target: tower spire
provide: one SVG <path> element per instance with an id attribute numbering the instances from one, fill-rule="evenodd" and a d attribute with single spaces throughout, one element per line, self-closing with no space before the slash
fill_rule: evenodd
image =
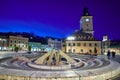
<path id="1" fill-rule="evenodd" d="M 89 12 L 87 7 L 84 7 L 83 12 L 83 14 L 80 20 L 80 28 L 82 32 L 87 33 L 94 35 L 93 24 L 92 17 Z"/>
<path id="2" fill-rule="evenodd" d="M 87 7 L 85 6 L 83 10 L 83 16 L 91 16 L 89 12 Z"/>

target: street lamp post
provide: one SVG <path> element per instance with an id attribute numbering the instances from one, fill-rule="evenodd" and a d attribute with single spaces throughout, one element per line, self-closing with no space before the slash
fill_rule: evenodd
<path id="1" fill-rule="evenodd" d="M 0 37 L 0 46 L 2 52 L 2 39 Z"/>
<path id="2" fill-rule="evenodd" d="M 6 50 L 5 46 L 6 40 L 7 39 L 3 39 L 3 47 L 2 45 L 4 51 L 5 50 Z"/>
<path id="3" fill-rule="evenodd" d="M 71 36 L 66 39 L 71 41 L 71 46 L 70 44 L 71 48 L 71 53 L 73 53 L 73 40 L 75 40 L 75 37 Z"/>
<path id="4" fill-rule="evenodd" d="M 0 45 L 1 51 L 4 50 L 4 46 L 6 41 L 6 39 L 1 39 L 0 37 Z"/>

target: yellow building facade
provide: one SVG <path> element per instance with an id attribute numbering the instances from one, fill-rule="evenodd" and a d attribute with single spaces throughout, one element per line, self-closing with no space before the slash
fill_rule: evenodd
<path id="1" fill-rule="evenodd" d="M 21 50 L 28 50 L 28 40 L 30 39 L 20 36 L 9 36 L 9 46 L 10 50 L 12 50 L 16 47 L 20 48 L 18 49 Z"/>
<path id="2" fill-rule="evenodd" d="M 73 53 L 78 53 L 91 54 L 95 54 L 95 47 L 97 51 L 96 53 L 99 54 L 101 54 L 101 41 L 66 41 L 66 51 L 67 53 L 71 52 L 72 49 L 73 51 Z M 71 45 L 72 45 L 72 46 L 71 47 Z"/>

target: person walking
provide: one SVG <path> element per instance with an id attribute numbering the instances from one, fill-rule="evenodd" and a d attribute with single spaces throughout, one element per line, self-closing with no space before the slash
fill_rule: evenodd
<path id="1" fill-rule="evenodd" d="M 116 56 L 116 52 L 114 52 L 114 59 Z"/>
<path id="2" fill-rule="evenodd" d="M 115 54 L 116 54 L 113 50 L 112 52 L 112 58 L 115 58 Z"/>
<path id="3" fill-rule="evenodd" d="M 109 60 L 110 58 L 110 51 L 108 49 L 107 56 Z"/>

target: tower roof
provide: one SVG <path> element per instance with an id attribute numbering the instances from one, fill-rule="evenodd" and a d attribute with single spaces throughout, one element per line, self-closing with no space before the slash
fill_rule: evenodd
<path id="1" fill-rule="evenodd" d="M 87 7 L 84 7 L 83 12 L 83 16 L 91 16 L 89 12 Z"/>
<path id="2" fill-rule="evenodd" d="M 75 41 L 101 41 L 95 37 L 90 33 L 86 33 L 82 31 L 76 31 L 78 32 L 74 32 L 71 36 L 75 37 Z"/>

